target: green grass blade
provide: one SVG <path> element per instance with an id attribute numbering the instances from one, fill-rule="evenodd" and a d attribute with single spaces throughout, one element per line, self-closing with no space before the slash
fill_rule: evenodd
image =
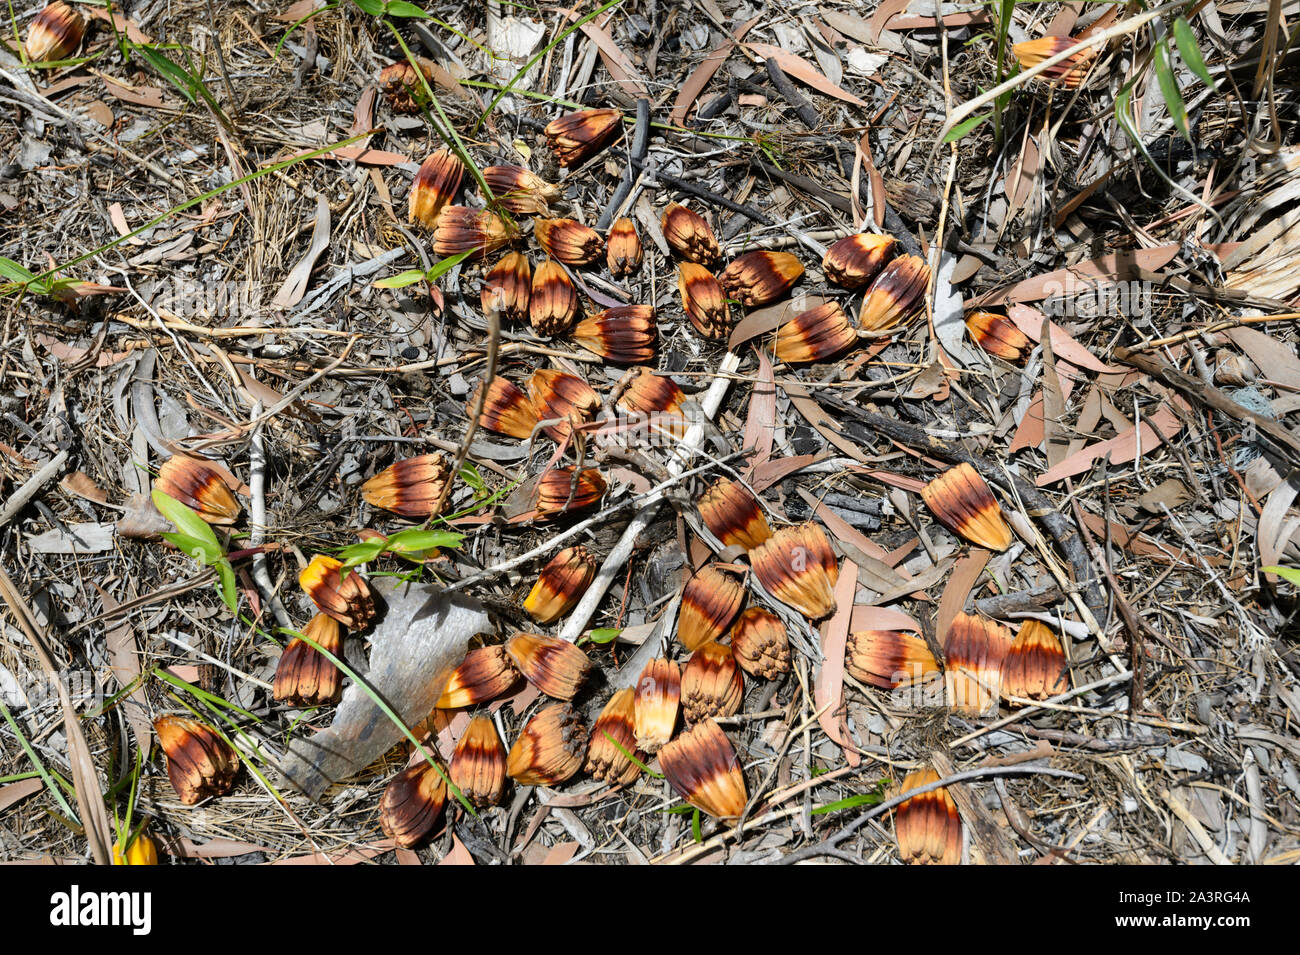
<path id="1" fill-rule="evenodd" d="M 1188 21 L 1180 16 L 1174 22 L 1173 31 L 1178 50 L 1182 59 L 1193 73 L 1204 82 L 1209 89 L 1216 90 L 1217 86 L 1207 67 L 1198 43 Z"/>
<path id="2" fill-rule="evenodd" d="M 1166 104 L 1176 127 L 1186 140 L 1191 141 L 1186 106 L 1169 60 L 1167 36 L 1155 45 L 1154 52 L 1154 66 L 1159 86 Z"/>
<path id="3" fill-rule="evenodd" d="M 961 139 L 984 122 L 991 118 L 991 113 L 980 114 L 967 119 L 960 123 L 947 133 L 944 138 L 945 143 L 953 142 Z"/>
<path id="4" fill-rule="evenodd" d="M 45 783 L 57 802 L 71 819 L 77 820 L 77 816 L 67 801 L 62 791 L 22 732 L 4 702 L 0 699 L 0 713 L 16 735 L 20 745 Z"/>

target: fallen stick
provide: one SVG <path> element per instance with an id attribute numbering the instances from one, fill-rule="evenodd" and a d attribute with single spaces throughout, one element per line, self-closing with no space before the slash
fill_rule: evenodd
<path id="1" fill-rule="evenodd" d="M 638 538 L 648 529 L 663 504 L 663 490 L 658 490 L 649 497 L 627 526 L 622 536 L 606 558 L 593 582 L 569 616 L 559 636 L 563 639 L 573 642 L 583 633 L 616 575 L 629 558 Z M 739 366 L 739 356 L 729 351 L 723 358 L 719 368 L 719 376 L 712 383 L 700 403 L 705 420 L 712 419 L 717 413 L 731 381 L 731 375 Z M 669 462 L 668 471 L 671 479 L 679 478 L 687 468 L 687 464 L 704 439 L 704 423 L 695 423 L 689 427 L 679 446 L 680 453 Z"/>

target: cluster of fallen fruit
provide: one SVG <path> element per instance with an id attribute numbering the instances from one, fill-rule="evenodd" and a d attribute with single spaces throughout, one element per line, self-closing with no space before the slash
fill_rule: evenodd
<path id="1" fill-rule="evenodd" d="M 742 816 L 749 798 L 740 764 L 718 720 L 738 713 L 745 695 L 744 675 L 773 680 L 790 669 L 790 640 L 779 615 L 745 603 L 744 563 L 710 563 L 693 573 L 682 593 L 675 637 L 689 655 L 684 666 L 669 657 L 649 662 L 635 685 L 613 694 L 590 729 L 572 704 L 593 664 L 582 648 L 556 637 L 524 632 L 468 652 L 436 706 L 451 709 L 481 706 L 511 691 L 523 678 L 553 701 L 530 716 L 508 752 L 490 718 L 470 719 L 446 768 L 420 758 L 390 781 L 380 801 L 380 825 L 399 846 L 413 846 L 429 835 L 442 813 L 450 784 L 469 805 L 490 806 L 502 799 L 508 777 L 526 786 L 556 786 L 584 771 L 609 784 L 630 784 L 654 756 L 667 782 L 691 805 L 722 820 Z M 946 634 L 941 665 L 920 632 L 868 631 L 851 633 L 845 661 L 848 674 L 875 688 L 940 685 L 950 707 L 974 714 L 996 709 L 1000 695 L 1013 702 L 1045 698 L 1068 688 L 1063 647 L 1047 626 L 1031 621 L 1016 634 L 987 619 L 960 613 Z M 829 281 L 864 293 L 856 327 L 835 301 L 798 314 L 774 335 L 773 355 L 786 363 L 815 362 L 839 355 L 863 337 L 895 333 L 919 313 L 930 274 L 919 256 L 897 256 L 894 238 L 864 234 L 839 240 L 826 254 L 822 267 Z M 807 523 L 772 530 L 757 499 L 741 482 L 723 478 L 699 499 L 700 518 L 723 546 L 740 548 L 763 591 L 813 623 L 835 612 L 839 563 L 822 527 Z M 612 275 L 634 273 L 644 254 L 631 221 L 616 222 L 607 239 L 572 219 L 540 218 L 532 230 L 549 260 L 532 272 L 526 256 L 511 251 L 486 272 L 481 303 L 508 321 L 528 321 L 540 335 L 569 332 L 581 302 L 568 272 L 605 256 Z M 718 242 L 703 217 L 674 203 L 663 213 L 663 236 L 680 259 L 678 286 L 684 312 L 701 336 L 723 339 L 731 328 L 730 304 L 759 307 L 789 293 L 805 269 L 790 253 L 757 251 L 736 257 L 716 278 L 708 269 L 722 258 Z M 321 553 L 299 574 L 300 586 L 320 611 L 281 654 L 273 696 L 297 707 L 337 702 L 342 675 L 314 646 L 339 654 L 344 627 L 363 633 L 376 612 L 364 575 Z M 671 379 L 643 366 L 655 356 L 656 320 L 651 305 L 609 307 L 571 329 L 574 341 L 612 363 L 639 366 L 620 384 L 617 405 L 628 413 L 656 417 L 657 427 L 680 438 L 685 394 Z M 468 403 L 484 428 L 530 441 L 539 430 L 562 444 L 591 420 L 603 401 L 589 383 L 569 372 L 539 368 L 522 387 L 498 376 Z M 410 195 L 411 218 L 432 229 L 436 253 L 485 255 L 519 238 L 518 226 L 492 211 L 452 205 L 465 170 L 459 159 L 444 149 L 421 165 Z M 239 756 L 214 728 L 188 718 L 164 715 L 155 722 L 174 789 L 186 805 L 230 791 L 239 770 Z M 970 465 L 959 465 L 927 485 L 921 496 L 937 519 L 978 547 L 1005 551 L 1013 536 L 987 484 Z M 435 518 L 453 475 L 441 455 L 401 459 L 366 482 L 361 491 L 368 504 L 408 518 Z M 961 823 L 951 797 L 940 788 L 899 805 L 895 828 L 903 858 L 912 862 L 956 862 L 960 857 Z M 215 462 L 177 455 L 164 464 L 154 485 L 213 524 L 232 524 L 240 513 L 232 476 Z M 563 549 L 542 568 L 523 608 L 540 626 L 556 621 L 573 607 L 596 576 L 596 559 L 582 546 Z M 607 484 L 596 467 L 552 466 L 537 479 L 532 493 L 533 519 L 550 520 L 597 507 Z M 552 122 L 546 134 L 562 165 L 581 161 L 611 142 L 623 119 L 615 110 L 585 110 Z M 520 215 L 546 215 L 558 191 L 521 166 L 483 169 L 496 208 Z M 1002 316 L 976 312 L 967 320 L 973 338 L 994 354 L 1013 359 L 1025 348 L 1026 338 Z M 939 778 L 921 770 L 902 781 L 903 792 Z M 127 851 L 149 862 L 143 835 Z"/>

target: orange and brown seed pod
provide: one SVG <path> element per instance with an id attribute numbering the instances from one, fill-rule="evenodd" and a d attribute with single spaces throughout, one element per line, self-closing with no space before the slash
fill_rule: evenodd
<path id="1" fill-rule="evenodd" d="M 641 368 L 620 396 L 617 403 L 619 407 L 630 412 L 645 414 L 666 413 L 680 415 L 687 396 L 670 377 L 658 375 L 648 368 Z"/>
<path id="2" fill-rule="evenodd" d="M 417 764 L 408 767 L 394 777 L 384 790 L 379 803 L 380 824 L 384 833 L 401 848 L 411 848 L 423 840 L 433 829 L 441 815 L 446 801 L 447 789 L 443 773 L 422 758 Z"/>
<path id="3" fill-rule="evenodd" d="M 355 568 L 350 569 L 344 577 L 341 561 L 326 555 L 315 555 L 307 566 L 299 574 L 299 584 L 318 609 L 354 631 L 365 630 L 375 615 L 375 605 L 369 588 L 365 580 Z"/>
<path id="4" fill-rule="evenodd" d="M 677 638 L 688 651 L 693 651 L 724 635 L 740 611 L 745 595 L 745 587 L 736 576 L 707 564 L 690 578 L 683 589 L 680 605 Z"/>
<path id="5" fill-rule="evenodd" d="M 791 657 L 788 636 L 784 625 L 778 616 L 763 608 L 751 607 L 741 613 L 731 630 L 731 648 L 737 662 L 748 674 L 770 680 L 774 680 L 791 669 Z"/>
<path id="6" fill-rule="evenodd" d="M 616 402 L 617 407 L 636 419 L 645 419 L 629 422 L 629 427 L 645 431 L 648 435 L 665 434 L 680 439 L 687 430 L 683 407 L 687 397 L 671 378 L 654 374 L 650 369 L 642 367 L 638 370 Z"/>
<path id="7" fill-rule="evenodd" d="M 698 505 L 701 516 L 705 524 L 724 546 L 739 546 L 747 551 L 756 547 L 771 537 L 772 532 L 756 498 L 744 485 L 723 477 L 707 489 L 700 499 Z"/>
<path id="8" fill-rule="evenodd" d="M 495 199 L 502 207 L 515 214 L 532 216 L 548 214 L 550 202 L 555 200 L 561 194 L 559 189 L 528 169 L 515 165 L 500 165 L 484 168 L 481 173 Z"/>
<path id="9" fill-rule="evenodd" d="M 549 123 L 543 132 L 560 165 L 566 167 L 580 163 L 604 148 L 619 134 L 623 114 L 614 109 L 589 109 L 567 114 Z"/>
<path id="10" fill-rule="evenodd" d="M 848 673 L 858 681 L 873 686 L 887 689 L 918 684 L 939 672 L 938 664 L 924 639 L 917 634 L 897 631 L 870 630 L 851 632 L 848 639 L 845 666 Z"/>
<path id="11" fill-rule="evenodd" d="M 685 722 L 693 724 L 710 717 L 729 717 L 738 712 L 743 702 L 744 694 L 744 681 L 731 647 L 711 640 L 693 653 L 682 671 L 681 682 L 681 700 Z"/>
<path id="12" fill-rule="evenodd" d="M 526 679 L 546 695 L 559 700 L 572 700 L 589 674 L 592 662 L 581 649 L 568 641 L 555 637 L 519 632 L 506 643 L 506 650 L 516 667 Z"/>
<path id="13" fill-rule="evenodd" d="M 555 518 L 564 513 L 574 513 L 595 507 L 607 490 L 607 483 L 596 468 L 579 469 L 575 466 L 566 466 L 546 471 L 539 477 L 534 494 L 534 505 L 538 518 L 543 520 Z"/>
<path id="14" fill-rule="evenodd" d="M 681 695 L 681 671 L 676 662 L 661 657 L 647 663 L 638 678 L 634 700 L 634 732 L 638 748 L 652 754 L 659 751 L 672 737 L 677 721 Z"/>
<path id="15" fill-rule="evenodd" d="M 844 288 L 856 291 L 866 287 L 896 253 L 897 240 L 892 237 L 868 233 L 862 233 L 840 239 L 829 248 L 823 260 L 823 268 L 828 280 Z"/>
<path id="16" fill-rule="evenodd" d="M 940 475 L 922 489 L 921 495 L 928 508 L 943 524 L 962 537 L 980 547 L 996 551 L 1005 551 L 1013 542 L 1013 535 L 988 485 L 971 464 L 963 462 Z"/>
<path id="17" fill-rule="evenodd" d="M 790 253 L 777 251 L 759 250 L 741 255 L 731 262 L 718 277 L 720 284 L 730 297 L 749 307 L 757 307 L 773 302 L 788 292 L 803 274 L 805 270 L 797 257 Z"/>
<path id="18" fill-rule="evenodd" d="M 895 821 L 896 839 L 902 859 L 908 864 L 931 865 L 960 865 L 962 837 L 961 824 L 956 805 L 945 787 L 907 799 L 897 807 Z M 910 772 L 902 781 L 899 792 L 903 793 L 938 781 L 940 777 L 931 769 Z"/>
<path id="19" fill-rule="evenodd" d="M 341 694 L 342 675 L 338 668 L 311 645 L 302 639 L 293 638 L 284 650 L 277 665 L 272 695 L 277 700 L 301 707 L 322 705 L 338 701 Z M 324 613 L 315 615 L 303 630 L 303 634 L 332 654 L 339 656 L 342 649 L 342 633 L 339 623 Z"/>
<path id="20" fill-rule="evenodd" d="M 1052 35 L 1014 44 L 1011 49 L 1025 71 L 1048 59 L 1074 46 L 1080 41 L 1073 37 Z M 1087 75 L 1088 65 L 1096 54 L 1095 48 L 1088 48 L 1077 53 L 1039 74 L 1039 79 L 1049 83 L 1058 82 L 1068 89 L 1076 89 Z"/>
<path id="21" fill-rule="evenodd" d="M 495 377 L 488 386 L 488 390 L 479 424 L 488 430 L 523 440 L 531 437 L 539 421 L 534 404 L 525 392 L 505 378 Z M 479 393 L 477 388 L 467 405 L 467 413 L 472 415 L 478 403 Z"/>
<path id="22" fill-rule="evenodd" d="M 1063 647 L 1057 635 L 1044 623 L 1031 619 L 1023 625 L 1011 645 L 1002 667 L 1001 691 L 1004 696 L 1025 699 L 1041 700 L 1066 692 L 1069 688 L 1068 669 Z"/>
<path id="23" fill-rule="evenodd" d="M 794 319 L 782 325 L 777 332 L 774 353 L 778 360 L 793 364 L 821 361 L 838 354 L 857 343 L 858 337 L 847 315 L 837 302 L 827 302 L 796 315 Z"/>
<path id="24" fill-rule="evenodd" d="M 469 650 L 461 663 L 454 669 L 442 694 L 434 706 L 439 709 L 453 709 L 482 704 L 505 694 L 519 681 L 520 677 L 503 646 L 491 646 Z"/>
<path id="25" fill-rule="evenodd" d="M 397 461 L 362 484 L 362 496 L 369 505 L 407 517 L 424 518 L 432 517 L 450 477 L 450 467 L 442 454 L 430 453 Z"/>
<path id="26" fill-rule="evenodd" d="M 440 214 L 450 206 L 460 187 L 465 171 L 460 159 L 447 149 L 441 149 L 433 153 L 423 161 L 416 174 L 408 198 L 408 222 L 420 224 L 429 230 L 437 229 Z M 473 216 L 475 210 L 464 210 Z M 454 254 L 449 252 L 438 252 L 442 255 Z"/>
<path id="27" fill-rule="evenodd" d="M 154 721 L 153 726 L 165 753 L 169 778 L 181 802 L 186 805 L 193 805 L 208 797 L 227 794 L 232 789 L 240 767 L 239 758 L 231 746 L 211 727 L 199 721 L 179 716 L 162 716 Z"/>
<path id="28" fill-rule="evenodd" d="M 930 269 L 923 259 L 915 255 L 904 255 L 890 261 L 872 282 L 864 298 L 859 314 L 859 328 L 869 332 L 889 332 L 901 327 L 923 308 L 924 298 L 930 278 Z"/>
<path id="29" fill-rule="evenodd" d="M 119 841 L 113 845 L 113 864 L 131 866 L 151 866 L 160 864 L 156 845 L 153 839 L 142 831 L 133 839 L 123 852 Z"/>
<path id="30" fill-rule="evenodd" d="M 561 551 L 543 567 L 536 582 L 524 602 L 524 610 L 539 624 L 549 624 L 560 618 L 575 606 L 590 585 L 595 576 L 597 568 L 595 559 L 585 547 L 578 545 Z"/>
<path id="31" fill-rule="evenodd" d="M 735 818 L 743 812 L 748 798 L 742 771 L 733 749 L 724 732 L 713 719 L 705 719 L 664 747 L 659 755 L 660 766 L 669 783 L 688 803 L 715 818 Z"/>
<path id="32" fill-rule="evenodd" d="M 588 735 L 586 728 L 577 712 L 568 703 L 556 703 L 543 708 L 525 725 L 508 755 L 507 764 L 508 775 L 522 785 L 541 786 L 553 786 L 568 780 L 581 769 L 587 749 Z"/>
<path id="33" fill-rule="evenodd" d="M 630 275 L 640 270 L 643 259 L 643 248 L 637 232 L 631 219 L 625 217 L 617 220 L 611 228 L 607 236 L 606 247 L 607 263 L 612 274 L 616 276 Z"/>
<path id="34" fill-rule="evenodd" d="M 398 61 L 384 68 L 379 74 L 378 83 L 381 92 L 394 112 L 405 114 L 417 113 L 430 102 L 419 75 L 408 61 Z M 433 80 L 433 64 L 422 58 L 415 58 L 426 83 Z"/>
<path id="35" fill-rule="evenodd" d="M 628 687 L 615 693 L 607 703 L 592 728 L 585 770 L 599 781 L 613 785 L 631 782 L 639 775 L 642 768 L 627 755 L 631 754 L 640 763 L 646 762 L 646 754 L 637 748 L 635 733 L 635 689 Z"/>
<path id="36" fill-rule="evenodd" d="M 532 327 L 539 335 L 554 336 L 562 334 L 570 328 L 578 312 L 579 296 L 576 288 L 561 264 L 548 259 L 537 268 L 533 277 L 529 316 Z"/>
<path id="37" fill-rule="evenodd" d="M 597 232 L 573 219 L 562 218 L 558 219 L 538 219 L 534 225 L 534 235 L 544 251 L 557 260 L 573 267 L 589 264 L 599 258 L 604 253 L 604 242 Z"/>
<path id="38" fill-rule="evenodd" d="M 975 309 L 964 318 L 966 326 L 973 340 L 987 352 L 1010 362 L 1019 362 L 1030 348 L 1030 340 L 1021 330 L 1004 315 Z"/>
<path id="39" fill-rule="evenodd" d="M 949 707 L 959 711 L 972 714 L 996 713 L 1001 684 L 1003 664 L 1012 644 L 1012 636 L 1006 627 L 985 618 L 959 612 L 950 626 L 944 642 L 945 686 Z"/>
<path id="40" fill-rule="evenodd" d="M 532 284 L 532 272 L 527 256 L 512 251 L 503 256 L 485 276 L 480 295 L 482 309 L 485 314 L 495 308 L 503 320 L 511 322 L 520 322 L 528 319 L 530 312 L 530 300 Z"/>
<path id="41" fill-rule="evenodd" d="M 818 524 L 804 523 L 781 529 L 749 553 L 753 571 L 764 587 L 772 596 L 802 613 L 810 620 L 820 619 L 836 609 L 834 589 L 838 576 L 838 564 L 828 538 Z"/>
<path id="42" fill-rule="evenodd" d="M 662 217 L 661 226 L 667 243 L 682 258 L 708 267 L 715 263 L 721 256 L 719 244 L 712 230 L 705 219 L 697 213 L 677 203 L 670 203 Z"/>
<path id="43" fill-rule="evenodd" d="M 725 338 L 731 327 L 730 313 L 722 287 L 714 276 L 703 266 L 690 261 L 680 262 L 677 284 L 684 311 L 698 333 L 704 337 L 717 340 Z"/>
<path id="44" fill-rule="evenodd" d="M 438 217 L 434 232 L 434 252 L 442 258 L 473 249 L 472 258 L 479 258 L 496 250 L 514 240 L 519 235 L 513 227 L 491 212 L 459 206 L 447 206 Z"/>
<path id="45" fill-rule="evenodd" d="M 85 21 L 82 14 L 61 0 L 57 0 L 44 8 L 30 24 L 24 46 L 28 60 L 35 62 L 50 62 L 66 59 L 72 56 L 81 45 L 85 29 Z"/>
<path id="46" fill-rule="evenodd" d="M 600 397 L 587 382 L 576 375 L 552 369 L 539 369 L 528 379 L 527 388 L 540 421 L 552 421 L 558 419 L 558 423 L 545 425 L 543 431 L 557 441 L 562 441 L 568 437 L 573 428 L 588 422 L 600 407 Z"/>
<path id="47" fill-rule="evenodd" d="M 580 322 L 573 331 L 572 339 L 593 353 L 615 364 L 648 364 L 654 361 L 657 338 L 654 310 L 651 305 L 629 305 L 608 308 Z"/>
<path id="48" fill-rule="evenodd" d="M 240 512 L 240 505 L 220 472 L 203 460 L 178 454 L 164 462 L 153 485 L 154 490 L 161 491 L 197 512 L 209 525 L 231 525 L 236 521 Z"/>
<path id="49" fill-rule="evenodd" d="M 451 781 L 476 808 L 499 804 L 504 791 L 506 778 L 506 750 L 490 718 L 479 715 L 471 721 L 456 746 L 450 763 L 449 774 Z"/>

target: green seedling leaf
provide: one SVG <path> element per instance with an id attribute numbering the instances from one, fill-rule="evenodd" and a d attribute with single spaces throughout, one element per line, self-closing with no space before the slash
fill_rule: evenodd
<path id="1" fill-rule="evenodd" d="M 26 283 L 36 280 L 37 276 L 13 260 L 0 256 L 0 275 L 12 281 Z"/>
<path id="2" fill-rule="evenodd" d="M 1177 128 L 1183 137 L 1190 142 L 1191 138 L 1188 128 L 1188 116 L 1183 98 L 1170 64 L 1167 38 L 1163 38 L 1154 48 L 1154 66 L 1159 86 L 1166 104 Z"/>
<path id="3" fill-rule="evenodd" d="M 475 492 L 476 496 L 480 495 L 484 495 L 488 493 L 487 485 L 475 465 L 470 462 L 466 462 L 462 467 L 460 473 L 461 479 Z"/>
<path id="4" fill-rule="evenodd" d="M 391 16 L 396 17 L 430 19 L 430 15 L 414 4 L 400 0 L 393 0 L 387 5 L 386 13 Z"/>
<path id="5" fill-rule="evenodd" d="M 382 0 L 353 0 L 354 4 L 365 13 L 372 16 L 382 16 L 385 10 L 385 5 Z"/>
<path id="6" fill-rule="evenodd" d="M 621 628 L 598 628 L 590 631 L 587 637 L 588 642 L 595 644 L 605 644 L 611 642 L 617 638 L 621 632 Z"/>
<path id="7" fill-rule="evenodd" d="M 406 287 L 425 280 L 425 272 L 421 269 L 410 269 L 393 276 L 377 280 L 372 283 L 372 287 L 384 289 L 393 289 Z"/>
<path id="8" fill-rule="evenodd" d="M 1217 86 L 1207 67 L 1191 27 L 1186 18 L 1180 16 L 1174 21 L 1173 31 L 1178 50 L 1182 59 L 1193 73 L 1206 84 L 1209 89 L 1216 90 Z"/>
<path id="9" fill-rule="evenodd" d="M 865 805 L 876 805 L 883 801 L 883 796 L 876 793 L 866 793 L 852 796 L 811 809 L 811 814 L 822 814 Z"/>
<path id="10" fill-rule="evenodd" d="M 1272 566 L 1262 567 L 1263 572 L 1276 574 L 1293 585 L 1300 586 L 1300 568 L 1292 567 Z"/>
<path id="11" fill-rule="evenodd" d="M 406 554 L 440 548 L 457 549 L 461 544 L 465 536 L 458 532 L 442 530 L 423 530 L 415 528 L 399 532 L 388 537 L 385 543 L 385 549 L 398 554 Z"/>
<path id="12" fill-rule="evenodd" d="M 701 819 L 699 810 L 697 808 L 692 817 L 692 838 L 698 845 L 703 843 L 701 828 Z"/>
<path id="13" fill-rule="evenodd" d="M 214 565 L 219 577 L 221 593 L 223 601 L 232 612 L 236 611 L 238 602 L 237 598 L 235 574 L 232 566 L 228 560 L 220 559 Z"/>
<path id="14" fill-rule="evenodd" d="M 194 79 L 191 75 L 165 55 L 152 47 L 142 44 L 133 44 L 133 48 L 161 75 L 169 82 L 191 103 L 196 103 L 194 88 Z"/>
<path id="15" fill-rule="evenodd" d="M 153 490 L 151 496 L 153 503 L 160 513 L 175 526 L 181 534 L 203 541 L 215 548 L 218 556 L 223 552 L 215 534 L 207 523 L 198 513 L 181 502 L 159 490 Z"/>
<path id="16" fill-rule="evenodd" d="M 338 551 L 338 557 L 343 560 L 346 567 L 353 567 L 371 561 L 377 557 L 385 550 L 386 540 L 379 538 L 350 545 Z"/>
<path id="17" fill-rule="evenodd" d="M 430 268 L 425 276 L 428 281 L 432 283 L 473 254 L 478 249 L 469 249 L 450 256 L 441 260 Z"/>
<path id="18" fill-rule="evenodd" d="M 223 557 L 219 546 L 211 542 L 185 534 L 168 532 L 159 535 L 165 540 L 187 555 L 206 566 L 217 562 Z"/>
<path id="19" fill-rule="evenodd" d="M 984 122 L 991 118 L 991 114 L 987 114 L 971 117 L 956 126 L 945 135 L 944 142 L 953 142 L 961 139 Z"/>

